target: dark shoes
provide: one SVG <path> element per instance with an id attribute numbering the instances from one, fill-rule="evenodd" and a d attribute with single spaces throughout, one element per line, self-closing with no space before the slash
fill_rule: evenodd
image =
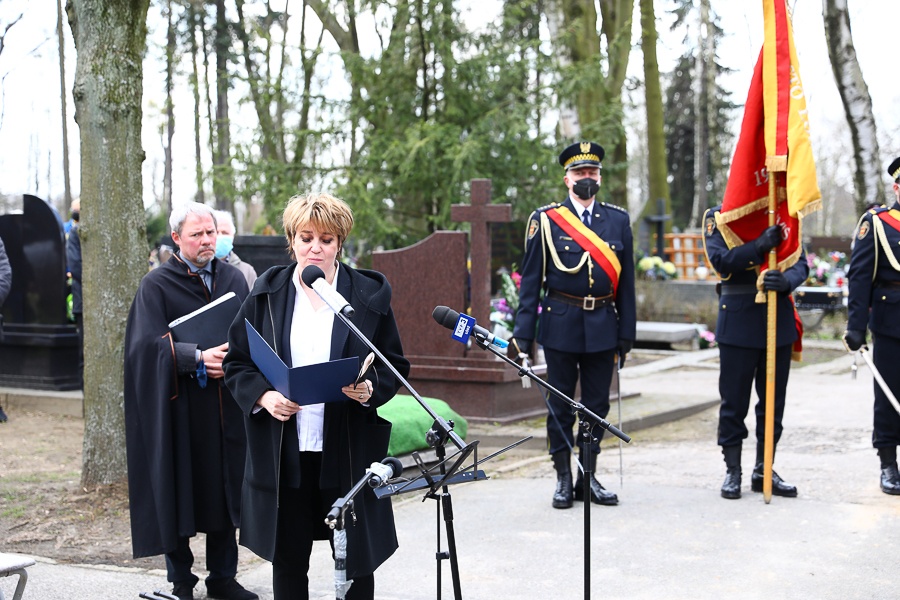
<path id="1" fill-rule="evenodd" d="M 776 496 L 787 497 L 796 497 L 798 494 L 796 487 L 786 483 L 774 470 L 772 473 L 772 494 Z M 763 492 L 763 481 L 764 477 L 763 470 L 764 468 L 762 464 L 758 464 L 754 469 L 751 478 L 751 488 L 753 492 Z"/>
<path id="2" fill-rule="evenodd" d="M 726 477 L 721 488 L 721 497 L 728 499 L 739 499 L 741 496 L 741 480 L 742 472 L 740 467 L 729 467 L 726 472 Z"/>
<path id="3" fill-rule="evenodd" d="M 208 581 L 206 583 L 208 598 L 226 600 L 258 600 L 258 595 L 242 587 L 234 578 L 229 579 Z"/>
<path id="4" fill-rule="evenodd" d="M 590 488 L 591 502 L 597 504 L 610 506 L 618 504 L 618 499 L 616 494 L 607 490 L 591 475 L 590 482 Z M 574 487 L 573 496 L 575 501 L 583 501 L 583 479 L 580 475 Z"/>
<path id="5" fill-rule="evenodd" d="M 895 463 L 881 469 L 880 485 L 883 492 L 892 495 L 900 495 L 900 472 L 896 463 Z"/>
<path id="6" fill-rule="evenodd" d="M 173 596 L 178 598 L 178 600 L 194 600 L 193 591 L 194 584 L 182 583 L 176 583 L 173 588 L 172 595 Z"/>
<path id="7" fill-rule="evenodd" d="M 553 495 L 552 504 L 553 508 L 562 509 L 573 507 L 573 495 L 571 474 L 558 474 L 557 479 L 557 483 L 555 491 Z"/>

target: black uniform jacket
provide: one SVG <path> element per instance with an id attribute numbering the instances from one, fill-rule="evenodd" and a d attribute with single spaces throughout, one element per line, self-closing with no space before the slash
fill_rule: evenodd
<path id="1" fill-rule="evenodd" d="M 616 206 L 595 202 L 590 228 L 615 252 L 621 266 L 615 302 L 589 311 L 547 296 L 546 291 L 552 290 L 573 296 L 603 297 L 613 292 L 610 277 L 594 262 L 590 271 L 586 263 L 577 273 L 565 273 L 554 264 L 541 230 L 541 213 L 556 208 L 556 204 L 539 208 L 529 217 L 525 252 L 521 268 L 520 302 L 515 321 L 514 338 L 524 340 L 535 340 L 550 349 L 576 353 L 594 353 L 616 348 L 619 339 L 635 341 L 636 335 L 636 320 L 634 274 L 633 239 L 628 213 Z M 560 227 L 551 220 L 549 224 L 552 242 L 564 269 L 579 265 L 585 251 Z M 578 214 L 571 199 L 567 198 L 561 205 Z"/>
<path id="2" fill-rule="evenodd" d="M 887 223 L 877 224 L 878 214 L 889 209 L 880 207 L 866 212 L 862 218 L 857 229 L 848 271 L 849 288 L 848 305 L 848 329 L 865 331 L 867 323 L 873 333 L 900 339 L 900 271 L 894 265 L 900 263 L 900 232 Z M 882 229 L 894 261 L 893 265 L 879 238 L 877 229 Z M 896 203 L 891 208 L 900 211 L 900 203 Z"/>
<path id="3" fill-rule="evenodd" d="M 244 319 L 248 319 L 284 362 L 290 366 L 290 329 L 296 289 L 291 280 L 297 265 L 272 267 L 258 279 L 230 329 L 228 355 L 225 361 L 226 381 L 245 416 L 248 445 L 248 455 L 243 492 L 243 510 L 240 543 L 271 562 L 274 555 L 278 511 L 292 509 L 279 503 L 279 485 L 299 487 L 301 478 L 295 417 L 281 423 L 264 410 L 252 413 L 257 399 L 272 387 L 254 365 L 250 356 Z M 354 401 L 325 403 L 322 475 L 318 485 L 323 489 L 337 489 L 339 497 L 345 495 L 371 464 L 386 457 L 392 424 L 377 415 L 376 408 L 388 402 L 402 384 L 380 360 L 376 360 L 366 377 L 373 382 L 373 394 L 367 408 Z M 372 271 L 356 270 L 341 264 L 337 290 L 354 308 L 353 323 L 391 363 L 405 379 L 409 371 L 409 363 L 403 356 L 401 343 L 391 306 L 391 287 L 382 274 Z M 356 524 L 348 518 L 347 571 L 350 578 L 371 573 L 396 550 L 397 542 L 390 499 L 377 499 L 371 489 L 367 488 L 355 497 Z M 335 315 L 331 344 L 331 360 L 358 355 L 361 361 L 370 351 Z"/>
<path id="4" fill-rule="evenodd" d="M 174 342 L 169 332 L 168 323 L 232 291 L 242 300 L 248 293 L 245 279 L 237 269 L 213 259 L 213 293 L 208 292 L 200 277 L 176 255 L 143 277 L 131 307 L 126 327 L 124 371 L 124 402 L 132 538 L 134 557 L 158 555 L 175 550 L 178 536 L 189 537 L 199 532 L 219 531 L 240 525 L 240 493 L 246 447 L 242 416 L 221 378 L 209 379 L 205 388 L 200 388 L 193 371 L 178 373 L 178 366 L 186 363 L 195 369 L 195 344 Z"/>
<path id="5" fill-rule="evenodd" d="M 755 302 L 756 294 L 755 288 L 759 272 L 759 265 L 764 264 L 766 256 L 759 256 L 752 241 L 729 249 L 715 222 L 715 215 L 722 207 L 718 206 L 707 210 L 704 219 L 706 227 L 704 242 L 707 258 L 722 280 L 716 331 L 717 342 L 740 347 L 762 349 L 766 348 L 767 328 L 767 304 Z M 789 294 L 777 294 L 776 346 L 793 343 L 798 336 L 794 307 Z M 805 252 L 802 252 L 796 263 L 784 271 L 792 291 L 805 282 L 808 276 L 809 270 Z"/>

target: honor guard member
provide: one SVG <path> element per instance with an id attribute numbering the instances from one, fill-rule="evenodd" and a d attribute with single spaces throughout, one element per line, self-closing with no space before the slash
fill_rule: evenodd
<path id="1" fill-rule="evenodd" d="M 721 399 L 718 429 L 718 443 L 721 447 L 726 466 L 726 476 L 721 489 L 722 498 L 734 499 L 741 498 L 741 458 L 742 442 L 748 435 L 745 419 L 748 412 L 752 390 L 755 384 L 758 400 L 755 408 L 757 441 L 755 465 L 751 478 L 751 491 L 762 492 L 764 463 L 767 323 L 767 303 L 756 303 L 757 287 L 761 265 L 765 264 L 769 251 L 777 247 L 783 239 L 781 227 L 777 225 L 770 226 L 756 239 L 730 248 L 716 223 L 721 206 L 708 209 L 704 216 L 705 229 L 704 246 L 709 263 L 721 278 L 716 333 L 720 359 L 719 391 Z M 791 292 L 808 278 L 809 268 L 803 252 L 796 263 L 784 271 L 766 269 L 762 282 L 762 291 L 777 291 L 777 319 L 776 328 L 774 446 L 781 437 L 786 390 L 792 356 L 792 345 L 799 338 Z M 773 470 L 772 479 L 772 493 L 779 496 L 797 497 L 797 488 L 784 482 Z"/>
<path id="2" fill-rule="evenodd" d="M 866 327 L 871 330 L 873 338 L 873 363 L 894 395 L 900 395 L 900 371 L 896 367 L 896 357 L 900 355 L 900 157 L 889 165 L 888 172 L 894 182 L 895 203 L 890 207 L 877 207 L 867 210 L 861 218 L 854 237 L 854 244 L 848 271 L 849 289 L 847 330 L 843 336 L 848 349 L 855 352 L 866 343 Z M 873 445 L 879 455 L 881 466 L 880 484 L 883 493 L 900 496 L 900 475 L 897 463 L 897 447 L 900 442 L 900 417 L 877 381 L 874 385 Z"/>
<path id="3" fill-rule="evenodd" d="M 517 311 L 510 353 L 516 356 L 529 354 L 534 339 L 543 346 L 549 383 L 568 397 L 573 397 L 580 374 L 582 405 L 604 418 L 608 415 L 610 387 L 617 356 L 621 365 L 633 345 L 636 329 L 632 233 L 627 210 L 595 200 L 601 181 L 600 170 L 604 149 L 593 141 L 572 144 L 559 155 L 559 163 L 566 170 L 563 180 L 569 194 L 562 203 L 542 207 L 534 211 L 528 219 L 524 257 L 521 268 L 520 304 Z M 575 500 L 581 500 L 583 475 L 580 468 L 574 492 L 570 465 L 575 417 L 568 403 L 550 393 L 548 403 L 547 436 L 557 479 L 552 505 L 556 508 L 570 508 Z M 590 482 L 591 502 L 615 506 L 619 499 L 592 477 Z M 590 457 L 581 456 L 581 464 L 588 460 L 593 473 L 604 429 L 596 426 Z"/>

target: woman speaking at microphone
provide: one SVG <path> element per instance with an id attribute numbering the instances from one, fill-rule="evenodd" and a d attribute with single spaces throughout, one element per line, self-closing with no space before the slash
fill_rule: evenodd
<path id="1" fill-rule="evenodd" d="M 275 600 L 308 598 L 308 572 L 313 540 L 331 539 L 324 520 L 333 503 L 344 495 L 364 476 L 367 468 L 387 455 L 391 424 L 378 416 L 375 409 L 390 400 L 402 385 L 387 366 L 378 360 L 359 383 L 341 388 L 348 401 L 308 404 L 301 398 L 286 398 L 271 386 L 251 358 L 244 319 L 248 320 L 290 368 L 350 357 L 364 358 L 369 351 L 311 286 L 312 277 L 301 275 L 308 266 L 320 268 L 328 285 L 353 307 L 352 322 L 406 378 L 410 363 L 405 359 L 391 305 L 391 287 L 383 275 L 373 271 L 353 269 L 340 261 L 342 250 L 353 225 L 353 214 L 347 203 L 324 192 L 291 197 L 283 213 L 283 227 L 293 265 L 272 267 L 259 277 L 229 331 L 229 351 L 224 361 L 225 381 L 245 415 L 248 450 L 243 486 L 240 544 L 272 563 Z M 347 600 L 374 598 L 374 570 L 397 549 L 397 540 L 390 500 L 378 500 L 371 489 L 366 489 L 354 498 L 355 523 L 347 519 L 347 578 L 353 580 Z"/>

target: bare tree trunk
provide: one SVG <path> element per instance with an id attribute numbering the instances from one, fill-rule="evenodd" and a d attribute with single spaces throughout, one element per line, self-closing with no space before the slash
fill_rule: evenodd
<path id="1" fill-rule="evenodd" d="M 227 63 L 231 48 L 231 40 L 224 0 L 216 0 L 216 21 L 214 45 L 216 57 L 216 80 L 217 96 L 216 119 L 216 144 L 213 163 L 213 190 L 217 209 L 233 211 L 234 198 L 230 196 L 233 189 L 230 164 L 230 131 L 228 97 L 229 77 L 227 67 Z"/>
<path id="2" fill-rule="evenodd" d="M 199 50 L 197 42 L 198 29 L 202 29 L 202 5 L 198 8 L 195 3 L 191 2 L 188 7 L 189 14 L 188 23 L 190 34 L 190 47 L 192 67 L 192 86 L 194 106 L 195 178 L 196 189 L 195 200 L 201 203 L 205 203 L 204 184 L 201 147 L 200 88 L 200 81 L 198 65 L 198 58 Z"/>
<path id="3" fill-rule="evenodd" d="M 147 268 L 147 248 L 142 193 L 141 163 L 144 157 L 141 139 L 142 62 L 146 44 L 146 22 L 149 0 L 68 0 L 67 11 L 77 50 L 77 63 L 73 93 L 81 140 L 81 235 L 83 258 L 84 348 L 85 358 L 84 410 L 85 414 L 82 479 L 83 486 L 121 481 L 126 475 L 123 379 L 125 319 L 140 280 Z"/>
<path id="4" fill-rule="evenodd" d="M 246 75 L 252 101 L 255 108 L 259 124 L 259 130 L 261 155 L 263 159 L 273 159 L 284 162 L 284 157 L 279 155 L 274 125 L 269 105 L 262 92 L 256 66 L 251 56 L 250 40 L 245 28 L 245 20 L 243 14 L 244 0 L 236 0 L 238 19 L 235 27 L 237 36 L 240 42 Z"/>
<path id="5" fill-rule="evenodd" d="M 659 200 L 663 200 L 665 214 L 671 214 L 671 204 L 668 180 L 662 94 L 656 47 L 658 38 L 653 4 L 653 0 L 640 0 L 641 22 L 641 36 L 644 64 L 645 94 L 645 104 L 647 119 L 648 169 L 649 179 L 649 195 L 643 214 L 648 215 L 652 213 Z M 671 219 L 665 223 L 666 231 L 671 232 Z"/>
<path id="6" fill-rule="evenodd" d="M 870 203 L 883 203 L 886 193 L 880 160 L 880 153 L 871 98 L 858 62 L 852 38 L 847 0 L 823 0 L 823 13 L 828 51 L 838 90 L 844 107 L 846 119 L 850 129 L 855 167 L 854 177 L 857 213 L 862 213 Z"/>
<path id="7" fill-rule="evenodd" d="M 622 115 L 622 93 L 631 47 L 631 35 L 634 0 L 600 0 L 600 22 L 594 0 L 555 0 L 555 6 L 547 6 L 548 11 L 557 11 L 562 14 L 561 24 L 569 35 L 553 36 L 555 40 L 565 40 L 565 46 L 558 49 L 557 54 L 596 77 L 596 83 L 578 92 L 575 102 L 581 138 L 593 138 L 607 148 L 606 176 L 603 181 L 613 202 L 624 207 L 628 207 L 627 190 L 627 149 L 624 128 L 620 127 Z M 601 65 L 602 54 L 601 41 L 597 33 L 599 25 L 606 43 L 606 71 L 604 75 Z"/>
<path id="8" fill-rule="evenodd" d="M 696 90 L 694 95 L 695 105 L 694 174 L 694 195 L 688 227 L 692 229 L 698 227 L 701 211 L 709 206 L 708 193 L 709 171 L 709 154 L 711 90 L 714 82 L 714 72 L 715 58 L 709 0 L 700 0 L 700 16 L 695 77 Z"/>
<path id="9" fill-rule="evenodd" d="M 173 95 L 174 81 L 174 64 L 176 49 L 175 28 L 172 13 L 172 0 L 167 0 L 167 34 L 166 57 L 166 80 L 165 84 L 166 94 L 165 110 L 166 124 L 166 142 L 164 148 L 164 183 L 162 205 L 162 214 L 167 215 L 172 211 L 172 175 L 173 165 L 172 142 L 175 128 Z"/>
<path id="10" fill-rule="evenodd" d="M 66 211 L 72 203 L 72 197 L 70 176 L 67 111 L 67 90 L 65 78 L 65 42 L 63 26 L 63 11 L 62 0 L 57 0 L 58 21 L 57 26 L 60 78 L 60 94 L 62 125 L 62 131 L 64 174 L 64 198 Z"/>

